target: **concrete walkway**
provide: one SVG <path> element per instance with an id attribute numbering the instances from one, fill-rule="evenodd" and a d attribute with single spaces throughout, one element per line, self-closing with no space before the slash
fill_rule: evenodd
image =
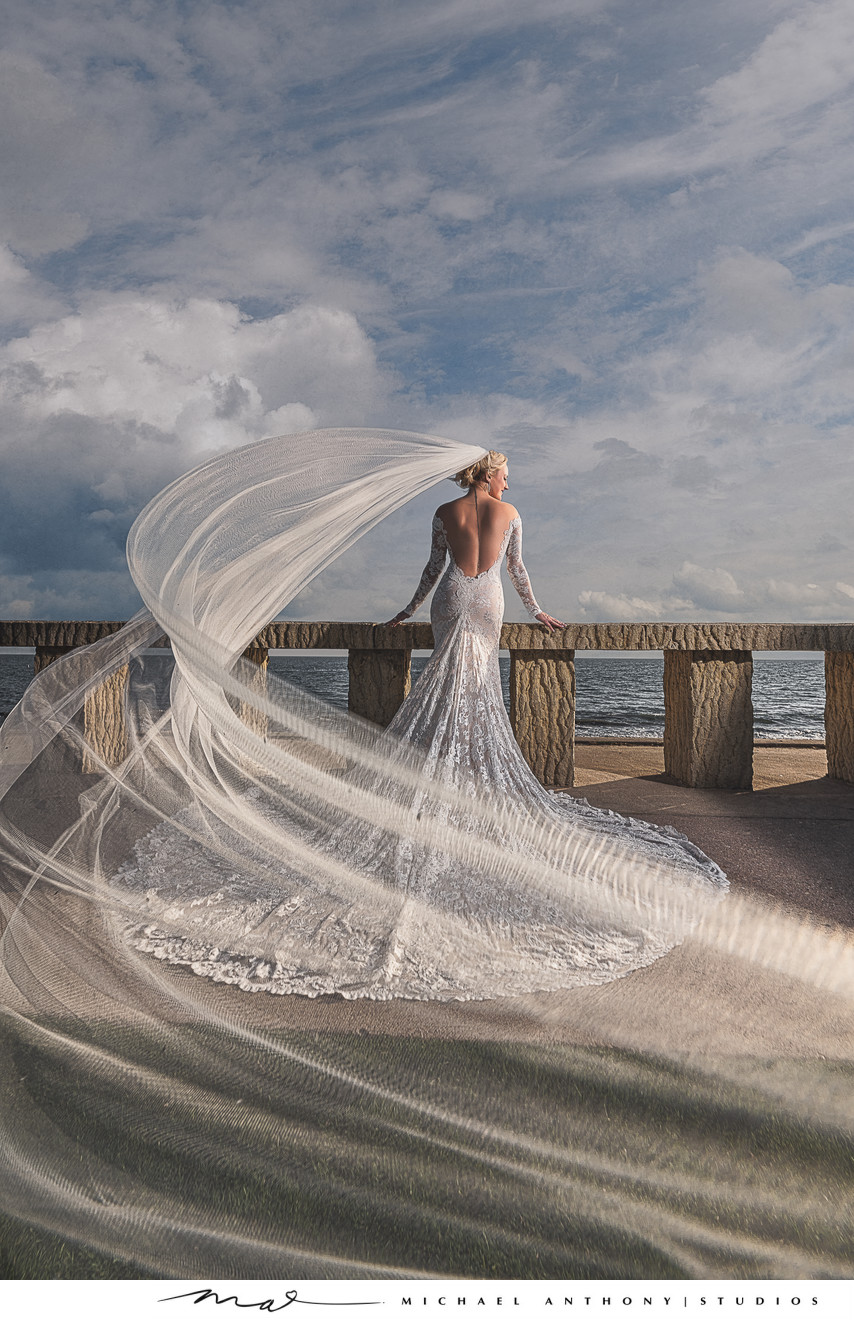
<path id="1" fill-rule="evenodd" d="M 683 789 L 664 780 L 663 746 L 638 744 L 578 744 L 576 751 L 576 787 L 570 792 L 588 799 L 591 804 L 680 829 L 721 865 L 733 885 L 810 915 L 817 920 L 854 928 L 854 786 L 826 778 L 826 761 L 823 746 L 759 744 L 754 750 L 754 791 L 716 791 Z"/>
<path id="2" fill-rule="evenodd" d="M 223 999 L 223 1010 L 256 1027 L 457 1039 L 610 1045 L 691 1059 L 698 1064 L 729 1058 L 776 1060 L 783 1058 L 851 1060 L 854 1056 L 854 985 L 847 996 L 829 995 L 794 977 L 761 967 L 760 962 L 710 948 L 700 940 L 689 940 L 652 965 L 606 985 L 545 994 L 460 1003 L 345 1001 L 333 996 L 311 1000 L 295 996 L 237 995 L 229 988 L 208 985 L 207 994 Z M 774 942 L 772 912 L 780 908 L 804 922 L 804 931 L 854 926 L 854 788 L 826 778 L 824 749 L 816 746 L 756 747 L 754 792 L 699 791 L 681 788 L 664 780 L 662 746 L 638 744 L 578 744 L 574 793 L 597 806 L 681 829 L 722 866 L 730 878 L 734 895 L 755 896 L 769 902 L 769 942 Z"/>

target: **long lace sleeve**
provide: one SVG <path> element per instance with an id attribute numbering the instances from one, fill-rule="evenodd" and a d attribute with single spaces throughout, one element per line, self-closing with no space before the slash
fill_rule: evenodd
<path id="1" fill-rule="evenodd" d="M 507 548 L 506 563 L 510 578 L 527 611 L 534 617 L 541 613 L 541 609 L 535 599 L 529 578 L 522 559 L 522 526 L 520 518 L 516 518 L 511 525 L 511 533 Z"/>
<path id="2" fill-rule="evenodd" d="M 448 549 L 444 526 L 438 517 L 434 516 L 432 523 L 432 535 L 430 556 L 413 597 L 403 611 L 407 618 L 415 613 L 439 579 L 446 561 Z"/>

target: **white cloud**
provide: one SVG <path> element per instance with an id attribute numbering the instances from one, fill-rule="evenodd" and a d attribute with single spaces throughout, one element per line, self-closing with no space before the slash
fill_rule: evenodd
<path id="1" fill-rule="evenodd" d="M 854 12 L 846 0 L 833 0 L 829 3 L 806 5 L 793 15 L 785 18 L 771 31 L 741 68 L 720 78 L 706 90 L 704 97 L 711 125 L 737 124 L 742 131 L 755 132 L 758 124 L 772 122 L 780 125 L 816 105 L 820 105 L 851 88 L 854 78 Z"/>
<path id="2" fill-rule="evenodd" d="M 741 588 L 727 571 L 686 564 L 673 578 L 671 584 L 658 595 L 644 597 L 586 589 L 578 594 L 579 618 L 598 621 L 695 620 L 717 621 L 745 619 L 782 622 L 800 620 L 843 619 L 846 613 L 835 592 L 844 589 L 844 584 L 828 585 L 746 576 Z M 854 588 L 845 594 L 854 597 Z"/>
<path id="3" fill-rule="evenodd" d="M 301 424 L 335 416 L 339 409 L 362 419 L 383 401 L 388 379 L 377 366 L 373 346 L 352 315 L 333 309 L 307 306 L 257 321 L 242 315 L 234 305 L 209 299 L 168 300 L 157 294 L 94 296 L 76 313 L 40 325 L 0 350 L 0 400 L 13 401 L 27 418 L 42 419 L 64 413 L 132 422 L 174 434 L 189 452 L 244 443 L 292 417 Z"/>
<path id="4" fill-rule="evenodd" d="M 0 53 L 0 115 L 4 124 L 4 187 L 0 215 L 6 238 L 23 254 L 36 255 L 74 244 L 86 236 L 90 227 L 83 214 L 62 204 L 80 174 L 96 169 L 107 148 L 107 140 L 99 124 L 84 121 L 71 90 L 39 61 L 8 50 Z"/>
<path id="5" fill-rule="evenodd" d="M 431 194 L 428 209 L 443 220 L 470 222 L 481 219 L 491 211 L 492 205 L 488 199 L 475 193 L 452 189 L 437 189 Z"/>
<path id="6" fill-rule="evenodd" d="M 661 599 L 648 599 L 585 589 L 578 596 L 580 618 L 600 622 L 639 622 L 662 619 L 666 606 Z"/>
<path id="7" fill-rule="evenodd" d="M 113 616 L 135 607 L 135 597 L 124 569 L 124 541 L 134 516 L 155 492 L 205 453 L 243 444 L 260 436 L 371 417 L 384 404 L 391 376 L 378 367 L 373 345 L 350 313 L 306 305 L 267 319 L 247 319 L 232 305 L 208 299 L 172 300 L 152 293 L 92 296 L 77 313 L 44 322 L 0 349 L 0 447 L 7 487 L 0 545 L 10 569 L 5 587 L 6 613 L 71 616 L 78 611 Z"/>
<path id="8" fill-rule="evenodd" d="M 63 302 L 47 284 L 33 275 L 22 261 L 7 246 L 0 244 L 0 326 L 10 333 L 29 327 L 39 319 L 61 313 L 64 309 Z"/>
<path id="9" fill-rule="evenodd" d="M 850 579 L 849 494 L 854 476 L 854 411 L 850 406 L 854 305 L 849 253 L 854 19 L 843 3 L 688 1 L 677 25 L 669 1 L 579 0 L 427 0 L 414 6 L 374 0 L 182 6 L 151 0 L 138 9 L 33 0 L 12 15 L 5 65 L 6 212 L 0 212 L 0 273 L 11 338 L 0 346 L 7 505 L 9 598 L 48 611 L 49 576 L 61 564 L 96 578 L 116 602 L 123 532 L 134 509 L 200 453 L 278 431 L 361 422 L 438 431 L 509 450 L 513 496 L 526 519 L 526 558 L 540 596 L 554 612 L 641 617 L 839 615 L 849 598 L 833 584 Z M 334 601 L 363 592 L 357 615 L 399 603 L 398 576 L 421 569 L 381 539 Z"/>
<path id="10" fill-rule="evenodd" d="M 580 173 L 586 180 L 636 182 L 713 175 L 721 171 L 740 171 L 778 152 L 788 161 L 799 155 L 808 161 L 815 151 L 850 139 L 851 129 L 848 103 L 854 83 L 854 16 L 847 0 L 833 0 L 823 4 L 785 4 L 779 21 L 751 48 L 737 52 L 737 15 L 731 13 L 732 48 L 738 59 L 738 66 L 696 89 L 695 111 L 671 132 L 654 134 L 579 162 Z M 723 182 L 712 178 L 713 187 Z"/>
<path id="11" fill-rule="evenodd" d="M 57 567 L 49 571 L 30 574 L 0 574 L 0 617 L 7 619 L 127 619 L 139 609 L 139 599 L 126 571 L 122 567 L 111 569 L 68 569 Z"/>
<path id="12" fill-rule="evenodd" d="M 771 579 L 765 585 L 765 595 L 771 603 L 778 604 L 788 610 L 793 608 L 810 612 L 817 605 L 823 611 L 826 605 L 821 588 L 815 583 L 798 583 L 782 579 Z"/>
<path id="13" fill-rule="evenodd" d="M 708 568 L 686 561 L 673 576 L 673 585 L 700 608 L 710 608 L 715 611 L 723 609 L 740 608 L 744 598 L 744 592 L 739 588 L 733 575 L 724 568 Z"/>
<path id="14" fill-rule="evenodd" d="M 800 285 L 786 266 L 779 262 L 742 251 L 724 255 L 700 277 L 704 303 L 700 324 L 706 339 L 706 352 L 697 359 L 696 384 L 719 395 L 722 389 L 743 401 L 773 398 L 772 390 L 790 407 L 795 403 L 801 415 L 823 417 L 838 407 L 847 409 L 850 396 L 850 371 L 854 361 L 854 286 L 835 282 Z"/>

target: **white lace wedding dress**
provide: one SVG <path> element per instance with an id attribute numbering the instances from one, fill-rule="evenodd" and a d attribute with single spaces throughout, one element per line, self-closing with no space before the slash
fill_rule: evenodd
<path id="1" fill-rule="evenodd" d="M 472 578 L 461 572 L 450 553 L 442 521 L 435 517 L 430 559 L 406 614 L 414 613 L 441 576 L 430 610 L 436 648 L 383 739 L 384 769 L 374 772 L 370 788 L 376 802 L 395 802 L 405 819 L 395 830 L 355 816 L 347 805 L 351 773 L 345 765 L 338 773 L 342 806 L 330 801 L 321 822 L 293 784 L 285 799 L 262 775 L 245 794 L 245 805 L 270 832 L 288 821 L 280 854 L 235 830 L 218 829 L 217 848 L 205 846 L 205 817 L 195 809 L 157 827 L 142 840 L 115 880 L 129 906 L 149 916 L 128 926 L 125 937 L 138 949 L 248 991 L 376 998 L 469 999 L 547 990 L 610 980 L 656 960 L 683 937 L 705 904 L 718 898 L 727 885 L 721 870 L 681 834 L 594 809 L 582 800 L 546 791 L 531 773 L 515 741 L 503 702 L 498 653 L 503 612 L 502 563 L 531 616 L 539 612 L 521 557 L 521 519 L 511 521 L 493 567 Z M 416 780 L 401 787 L 397 772 L 413 749 L 419 757 Z"/>

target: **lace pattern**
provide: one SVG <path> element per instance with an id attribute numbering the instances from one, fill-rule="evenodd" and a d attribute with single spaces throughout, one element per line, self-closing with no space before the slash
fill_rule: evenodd
<path id="1" fill-rule="evenodd" d="M 404 611 L 406 618 L 411 617 L 419 608 L 438 581 L 449 554 L 449 550 L 444 525 L 437 515 L 433 516 L 432 525 L 431 548 L 428 561 L 423 571 L 414 595 Z"/>
<path id="2" fill-rule="evenodd" d="M 487 570 L 471 579 L 476 582 L 499 567 L 505 556 L 509 575 L 527 611 L 535 618 L 540 613 L 522 557 L 522 519 L 517 515 L 510 523 L 504 534 L 495 563 Z M 464 577 L 453 561 L 444 525 L 438 515 L 433 516 L 430 555 L 413 597 L 404 610 L 404 615 L 409 618 L 417 611 L 438 581 L 446 562 L 450 558 L 454 569 Z"/>
<path id="3" fill-rule="evenodd" d="M 582 800 L 549 792 L 539 784 L 521 755 L 504 708 L 498 658 L 504 602 L 500 568 L 505 555 L 516 588 L 531 613 L 538 612 L 521 556 L 521 520 L 512 520 L 494 565 L 474 578 L 464 575 L 452 559 L 441 521 L 434 518 L 431 556 L 409 609 L 416 609 L 448 564 L 430 605 L 435 650 L 390 727 L 389 773 L 377 790 L 383 795 L 406 797 L 394 775 L 394 748 L 419 747 L 426 780 L 453 790 L 438 807 L 407 789 L 406 810 L 414 815 L 429 809 L 464 832 L 478 829 L 465 807 L 484 786 L 495 801 L 520 805 L 543 827 L 543 852 L 505 827 L 493 827 L 493 843 L 504 853 L 546 867 L 564 836 L 566 857 L 577 855 L 577 836 L 632 849 L 641 868 L 665 867 L 679 920 L 641 896 L 632 922 L 609 916 L 605 877 L 600 905 L 583 858 L 568 867 L 560 893 L 521 887 L 495 867 L 465 866 L 442 851 L 364 823 L 355 830 L 351 816 L 331 810 L 324 823 L 299 822 L 299 791 L 294 787 L 288 809 L 278 796 L 254 788 L 247 808 L 273 821 L 287 809 L 290 837 L 303 839 L 297 862 L 248 851 L 241 838 L 225 841 L 216 856 L 203 846 L 204 822 L 165 822 L 142 841 L 115 881 L 140 916 L 125 935 L 138 949 L 248 991 L 375 998 L 456 999 L 488 998 L 609 981 L 656 960 L 683 937 L 686 905 L 695 914 L 727 887 L 722 871 L 679 833 L 594 809 Z M 364 898 L 342 898 L 333 884 L 338 864 L 364 878 Z M 221 853 L 244 860 L 242 865 L 224 867 Z"/>
<path id="4" fill-rule="evenodd" d="M 529 578 L 522 559 L 522 521 L 518 517 L 511 522 L 509 530 L 510 534 L 506 549 L 506 559 L 508 572 L 515 588 L 527 611 L 535 618 L 541 611 L 534 597 Z"/>

